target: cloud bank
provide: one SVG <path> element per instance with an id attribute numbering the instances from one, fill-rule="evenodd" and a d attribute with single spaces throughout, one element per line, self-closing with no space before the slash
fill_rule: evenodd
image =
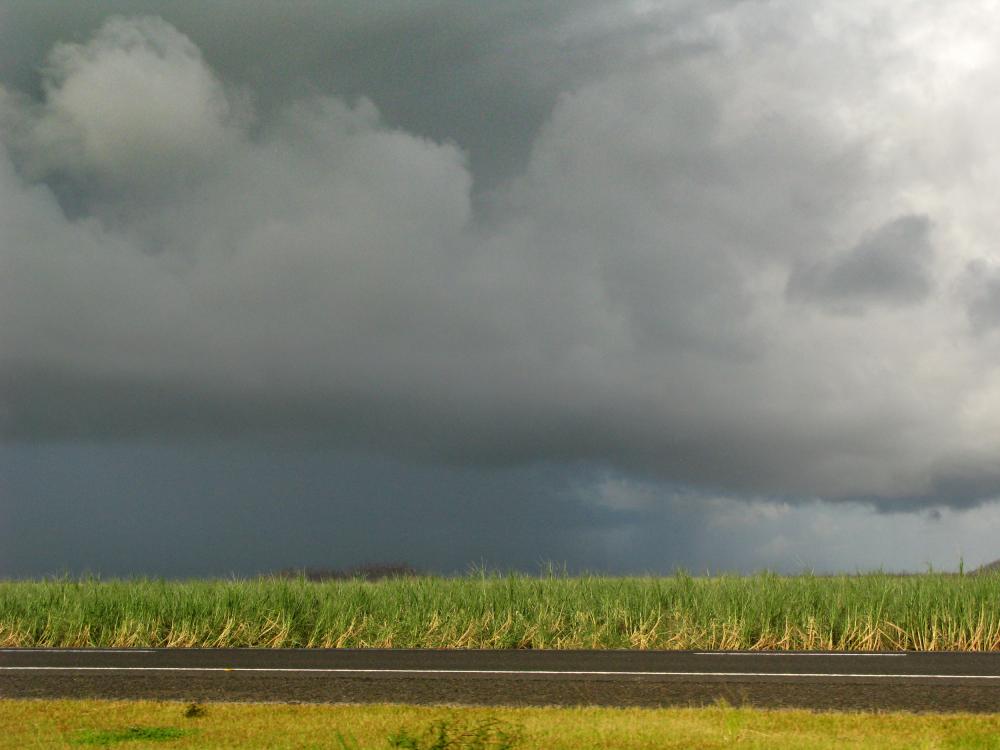
<path id="1" fill-rule="evenodd" d="M 997 26 L 1000 15 L 989 3 L 966 0 L 941 6 L 885 1 L 852 10 L 833 2 L 622 5 L 560 22 L 565 54 L 578 54 L 594 39 L 631 39 L 628 53 L 591 65 L 561 88 L 516 172 L 480 191 L 475 156 L 445 136 L 433 139 L 388 123 L 369 98 L 316 91 L 261 105 L 255 90 L 226 81 L 183 29 L 151 15 L 108 19 L 90 38 L 53 46 L 36 89 L 0 89 L 0 428 L 8 441 L 258 434 L 365 448 L 399 457 L 474 466 L 584 461 L 709 490 L 800 498 L 868 498 L 895 508 L 920 503 L 972 503 L 1000 494 L 1000 409 L 997 216 L 991 200 L 1000 184 Z"/>

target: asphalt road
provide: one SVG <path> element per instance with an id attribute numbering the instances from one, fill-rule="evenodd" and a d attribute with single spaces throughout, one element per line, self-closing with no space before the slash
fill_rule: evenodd
<path id="1" fill-rule="evenodd" d="M 823 654 L 799 653 L 588 651 L 327 650 L 185 649 L 131 650 L 48 650 L 0 649 L 0 697 L 74 697 L 167 699 L 201 701 L 388 702 L 510 705 L 584 705 L 637 706 L 700 705 L 724 699 L 735 705 L 824 709 L 994 712 L 1000 709 L 1000 654 L 938 653 Z"/>

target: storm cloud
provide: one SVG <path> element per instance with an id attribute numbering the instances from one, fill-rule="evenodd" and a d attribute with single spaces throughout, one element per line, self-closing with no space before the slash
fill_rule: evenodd
<path id="1" fill-rule="evenodd" d="M 33 4 L 0 4 L 0 429 L 7 443 L 228 440 L 239 437 L 351 450 L 428 465 L 511 472 L 536 464 L 598 467 L 635 481 L 673 483 L 695 497 L 865 500 L 886 508 L 975 504 L 1000 495 L 1000 351 L 989 334 L 997 325 L 995 193 L 1000 185 L 1000 106 L 992 95 L 1000 81 L 1000 13 L 989 2 L 872 2 L 859 9 L 832 2 L 531 4 L 517 13 L 448 3 L 268 6 L 246 15 L 236 6 L 118 1 L 102 11 L 74 6 L 51 21 Z"/>

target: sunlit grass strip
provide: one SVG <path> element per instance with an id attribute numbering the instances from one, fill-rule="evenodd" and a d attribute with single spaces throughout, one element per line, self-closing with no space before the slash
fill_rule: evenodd
<path id="1" fill-rule="evenodd" d="M 285 647 L 572 648 L 832 650 L 1000 650 L 1000 575 L 962 576 L 931 574 L 916 576 L 869 575 L 835 577 L 758 575 L 695 578 L 685 575 L 634 578 L 481 576 L 316 583 L 285 579 L 173 581 L 86 581 L 0 582 L 0 645 L 7 647 Z"/>
<path id="2" fill-rule="evenodd" d="M 889 713 L 815 713 L 804 711 L 766 711 L 718 706 L 700 709 L 526 708 L 449 708 L 394 705 L 346 706 L 249 704 L 207 704 L 199 718 L 187 718 L 183 703 L 18 700 L 0 702 L 0 748 L 87 747 L 95 740 L 122 738 L 114 747 L 199 747 L 334 748 L 338 750 L 370 750 L 396 747 L 473 749 L 556 750 L 699 748 L 751 748 L 781 750 L 844 747 L 886 750 L 921 748 L 979 749 L 995 747 L 1000 730 L 1000 714 L 952 715 Z M 510 740 L 501 743 L 499 731 L 477 744 L 475 728 L 486 726 L 501 728 Z M 417 742 L 392 744 L 392 739 L 406 736 Z M 432 742 L 445 734 L 449 744 Z"/>

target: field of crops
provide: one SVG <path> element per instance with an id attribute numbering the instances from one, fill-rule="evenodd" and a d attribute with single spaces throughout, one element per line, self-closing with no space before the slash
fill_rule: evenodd
<path id="1" fill-rule="evenodd" d="M 935 574 L 904 576 L 880 574 L 835 577 L 774 575 L 699 577 L 684 575 L 635 578 L 472 575 L 458 578 L 412 577 L 370 582 L 359 580 L 319 582 L 282 578 L 235 580 L 160 581 L 150 580 L 0 582 L 0 645 L 7 647 L 364 647 L 734 649 L 883 650 L 1000 650 L 1000 573 L 970 576 Z"/>

